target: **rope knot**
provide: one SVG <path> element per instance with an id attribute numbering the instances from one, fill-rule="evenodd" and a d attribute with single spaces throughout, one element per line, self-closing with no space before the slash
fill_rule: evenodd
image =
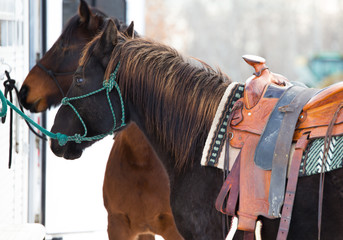
<path id="1" fill-rule="evenodd" d="M 109 80 L 103 82 L 103 88 L 104 86 L 107 90 L 108 88 L 108 91 L 112 91 L 112 90 L 114 86 L 114 79 L 112 77 L 112 73 L 111 76 Z"/>
<path id="2" fill-rule="evenodd" d="M 65 97 L 63 99 L 62 97 L 61 104 L 64 105 L 68 104 L 69 100 L 69 98 Z"/>
<path id="3" fill-rule="evenodd" d="M 75 134 L 74 137 L 74 141 L 77 143 L 81 143 L 82 139 L 81 135 L 79 134 Z"/>
<path id="4" fill-rule="evenodd" d="M 60 146 L 64 146 L 68 141 L 68 136 L 64 134 L 58 133 L 56 133 L 56 137 Z"/>
<path id="5" fill-rule="evenodd" d="M 103 87 L 107 88 L 109 92 L 110 91 L 111 91 L 115 85 L 115 81 L 117 73 L 119 69 L 120 64 L 119 62 L 116 66 L 115 71 L 110 74 L 110 78 L 106 81 L 103 81 Z"/>

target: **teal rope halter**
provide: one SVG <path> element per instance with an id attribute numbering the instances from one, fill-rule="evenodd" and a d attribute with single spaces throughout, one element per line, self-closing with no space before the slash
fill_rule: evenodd
<path id="1" fill-rule="evenodd" d="M 66 97 L 62 99 L 62 104 L 70 106 L 77 116 L 82 124 L 85 133 L 81 136 L 80 134 L 76 134 L 72 136 L 63 137 L 58 139 L 60 146 L 64 145 L 68 141 L 74 141 L 77 143 L 81 143 L 81 141 L 89 141 L 98 140 L 103 138 L 111 134 L 118 129 L 126 125 L 125 122 L 125 113 L 123 99 L 120 91 L 119 86 L 115 80 L 120 64 L 118 63 L 113 73 L 110 74 L 109 80 L 103 80 L 103 87 L 99 89 L 89 93 L 80 96 L 68 98 Z M 82 118 L 74 106 L 69 102 L 72 101 L 82 99 L 98 93 L 105 89 L 108 102 L 112 115 L 114 122 L 113 128 L 109 132 L 90 137 L 86 137 L 87 135 L 87 128 Z M 120 99 L 122 113 L 121 124 L 117 127 L 115 114 L 110 98 L 109 94 L 114 87 L 117 91 Z"/>
<path id="2" fill-rule="evenodd" d="M 39 125 L 21 111 L 18 108 L 5 98 L 3 93 L 0 89 L 0 98 L 2 106 L 0 113 L 0 117 L 4 117 L 7 112 L 7 105 L 11 107 L 15 111 L 22 117 L 39 130 L 44 134 L 53 139 L 57 139 L 60 146 L 64 145 L 69 141 L 75 141 L 76 143 L 80 143 L 83 141 L 92 141 L 101 139 L 111 134 L 118 129 L 126 125 L 125 122 L 125 112 L 123 100 L 120 90 L 119 86 L 115 80 L 120 64 L 118 63 L 113 73 L 110 74 L 110 80 L 103 80 L 103 87 L 99 89 L 89 93 L 76 97 L 68 98 L 66 97 L 62 99 L 62 104 L 70 106 L 78 117 L 82 124 L 84 129 L 84 133 L 82 136 L 79 134 L 75 134 L 72 136 L 68 136 L 64 134 L 58 133 L 53 133 L 47 130 Z M 81 99 L 93 95 L 102 91 L 105 90 L 107 98 L 111 111 L 114 122 L 113 129 L 106 133 L 90 137 L 86 137 L 87 135 L 87 128 L 82 118 L 78 112 L 75 108 L 70 102 L 71 101 Z M 115 87 L 118 93 L 120 100 L 121 104 L 122 116 L 121 121 L 123 122 L 116 128 L 116 119 L 114 110 L 112 104 L 110 100 L 109 94 L 113 89 Z"/>

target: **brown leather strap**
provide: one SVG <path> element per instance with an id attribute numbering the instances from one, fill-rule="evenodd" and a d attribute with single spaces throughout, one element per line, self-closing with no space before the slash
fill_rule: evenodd
<path id="1" fill-rule="evenodd" d="M 299 170 L 303 153 L 307 146 L 309 141 L 308 138 L 308 134 L 304 134 L 297 142 L 295 148 L 295 152 L 294 152 L 289 173 L 287 186 L 286 191 L 281 217 L 280 224 L 277 237 L 278 240 L 286 240 L 288 234 L 292 213 L 293 206 L 298 178 Z"/>
<path id="2" fill-rule="evenodd" d="M 336 121 L 339 113 L 343 107 L 343 103 L 341 103 L 337 108 L 332 119 L 331 120 L 328 126 L 324 141 L 323 159 L 322 164 L 320 176 L 319 191 L 318 212 L 318 239 L 320 239 L 321 231 L 321 225 L 322 211 L 323 197 L 324 191 L 325 171 L 325 167 L 329 151 L 332 135 L 333 128 Z"/>
<path id="3" fill-rule="evenodd" d="M 238 199 L 239 190 L 240 166 L 240 156 L 241 154 L 239 153 L 229 174 L 224 183 L 216 200 L 215 206 L 217 210 L 225 214 L 232 215 L 230 216 L 235 216 L 235 211 Z M 226 206 L 224 209 L 224 203 L 226 198 L 228 194 L 229 194 Z"/>
<path id="4" fill-rule="evenodd" d="M 231 216 L 235 216 L 236 214 L 236 209 L 238 201 L 239 192 L 240 184 L 240 153 L 236 159 L 237 163 L 237 169 L 235 173 L 233 175 L 231 190 L 229 195 L 227 201 L 226 209 L 225 210 L 227 214 Z"/>

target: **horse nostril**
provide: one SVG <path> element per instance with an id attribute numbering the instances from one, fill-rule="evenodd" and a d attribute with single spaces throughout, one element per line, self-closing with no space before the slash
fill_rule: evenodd
<path id="1" fill-rule="evenodd" d="M 19 99 L 22 104 L 26 102 L 26 100 L 28 93 L 29 89 L 28 86 L 24 85 L 23 85 L 20 90 L 19 93 Z"/>
<path id="2" fill-rule="evenodd" d="M 19 96 L 18 96 L 20 104 L 26 109 L 30 109 L 32 105 L 32 104 L 27 103 L 27 98 L 29 90 L 29 87 L 25 85 L 23 85 L 20 90 L 19 92 Z"/>

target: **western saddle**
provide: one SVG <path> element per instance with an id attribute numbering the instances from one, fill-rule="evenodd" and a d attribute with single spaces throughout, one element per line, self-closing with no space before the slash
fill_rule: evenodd
<path id="1" fill-rule="evenodd" d="M 247 238 L 254 238 L 253 234 L 258 216 L 264 216 L 270 218 L 281 218 L 277 239 L 287 239 L 301 159 L 309 141 L 318 138 L 331 139 L 331 136 L 343 135 L 343 116 L 340 112 L 343 96 L 343 82 L 335 84 L 320 91 L 292 84 L 283 76 L 270 72 L 266 66 L 263 58 L 246 54 L 243 59 L 255 69 L 255 73 L 246 82 L 243 97 L 236 102 L 231 113 L 231 122 L 228 132 L 230 147 L 241 149 L 239 154 L 217 198 L 216 207 L 218 211 L 238 218 L 238 230 L 248 231 Z M 288 181 L 286 187 L 286 179 L 288 175 Z"/>

